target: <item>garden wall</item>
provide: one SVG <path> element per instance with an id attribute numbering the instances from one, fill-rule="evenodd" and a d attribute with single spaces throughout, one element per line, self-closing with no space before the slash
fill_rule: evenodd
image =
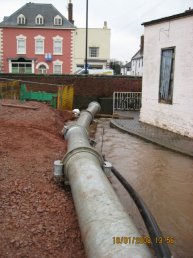
<path id="1" fill-rule="evenodd" d="M 1 74 L 0 79 L 4 78 L 9 79 L 20 80 L 26 83 L 28 90 L 39 91 L 44 91 L 52 93 L 57 92 L 57 85 L 74 85 L 74 107 L 81 108 L 79 109 L 85 108 L 90 101 L 95 100 L 101 103 L 105 106 L 105 100 L 111 105 L 112 96 L 114 91 L 139 92 L 141 92 L 142 86 L 142 77 L 118 76 L 103 76 L 81 75 L 39 75 L 17 74 Z"/>

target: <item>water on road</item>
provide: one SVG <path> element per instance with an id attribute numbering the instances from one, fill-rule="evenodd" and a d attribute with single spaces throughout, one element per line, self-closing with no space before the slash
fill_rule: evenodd
<path id="1" fill-rule="evenodd" d="M 146 203 L 154 216 L 165 237 L 174 237 L 174 244 L 169 245 L 174 258 L 193 258 L 193 170 L 193 159 L 166 149 L 130 135 L 122 133 L 115 129 L 110 128 L 108 119 L 100 119 L 98 125 L 95 137 L 97 142 L 97 149 L 101 151 L 105 156 L 106 160 L 110 161 L 113 165 L 126 179 L 135 189 L 140 195 Z M 127 209 L 141 233 L 147 235 L 142 219 L 135 205 L 116 178 L 112 177 L 112 184 L 125 208 Z"/>

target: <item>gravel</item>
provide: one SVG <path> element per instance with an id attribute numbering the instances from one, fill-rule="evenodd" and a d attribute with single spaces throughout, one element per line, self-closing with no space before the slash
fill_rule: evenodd
<path id="1" fill-rule="evenodd" d="M 39 106 L 36 110 L 8 107 L 0 105 L 0 258 L 25 258 L 23 257 L 38 258 L 61 258 L 84 258 L 85 256 L 76 214 L 72 199 L 71 192 L 56 184 L 53 178 L 53 166 L 54 160 L 61 159 L 66 151 L 66 144 L 60 132 L 64 124 L 67 120 L 72 119 L 72 113 L 67 111 L 64 112 L 53 109 L 46 104 L 34 102 L 27 102 L 22 105 Z M 6 101 L 6 103 L 14 103 L 18 104 L 17 101 Z"/>

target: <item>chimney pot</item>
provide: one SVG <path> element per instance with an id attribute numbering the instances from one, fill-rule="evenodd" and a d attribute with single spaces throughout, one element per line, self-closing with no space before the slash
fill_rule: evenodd
<path id="1" fill-rule="evenodd" d="M 104 21 L 104 24 L 103 29 L 107 29 L 107 21 Z"/>

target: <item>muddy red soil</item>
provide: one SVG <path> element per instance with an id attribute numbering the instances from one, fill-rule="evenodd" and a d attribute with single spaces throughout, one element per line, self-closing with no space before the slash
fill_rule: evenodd
<path id="1" fill-rule="evenodd" d="M 45 104 L 34 102 L 25 102 L 24 105 L 37 106 L 39 108 L 35 110 L 20 108 L 8 107 L 0 105 L 0 258 L 22 258 L 26 257 L 35 258 L 51 258 L 55 257 L 60 258 L 84 258 L 85 256 L 83 245 L 81 240 L 79 228 L 70 190 L 66 191 L 63 187 L 56 184 L 53 178 L 53 166 L 54 160 L 61 159 L 66 151 L 66 144 L 60 132 L 65 122 L 73 117 L 71 112 L 61 112 L 53 109 Z"/>

